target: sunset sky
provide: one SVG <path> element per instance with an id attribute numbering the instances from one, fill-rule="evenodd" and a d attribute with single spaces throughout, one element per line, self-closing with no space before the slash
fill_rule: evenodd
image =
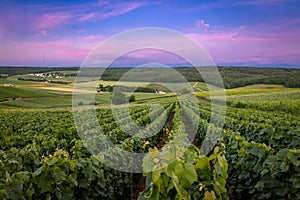
<path id="1" fill-rule="evenodd" d="M 289 66 L 300 66 L 300 0 L 294 0 L 153 0 L 129 1 L 120 0 L 116 1 L 110 0 L 89 1 L 53 0 L 49 1 L 4 0 L 0 2 L 0 65 L 45 66 L 79 66 L 91 50 L 102 41 L 111 36 L 125 30 L 144 27 L 162 27 L 176 30 L 195 40 L 205 48 L 217 65 Z M 173 65 L 180 64 L 170 60 L 170 56 L 159 55 L 145 51 L 143 56 L 133 56 L 129 59 L 123 59 L 120 65 L 132 65 L 140 63 L 144 60 L 158 62 L 169 63 Z"/>

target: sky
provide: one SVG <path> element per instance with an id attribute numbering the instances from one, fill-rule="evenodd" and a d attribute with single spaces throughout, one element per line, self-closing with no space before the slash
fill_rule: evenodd
<path id="1" fill-rule="evenodd" d="M 123 0 L 91 0 L 83 1 L 59 0 L 43 1 L 34 0 L 30 1 L 24 0 L 0 0 L 0 65 L 5 66 L 79 66 L 94 48 L 106 39 L 121 32 L 136 28 L 149 27 L 159 27 L 175 30 L 194 40 L 205 48 L 208 53 L 217 65 L 256 66 L 300 66 L 300 0 L 138 0 L 127 1 Z M 151 62 L 155 62 L 173 65 L 181 65 L 185 63 L 164 52 L 146 50 L 138 52 L 132 52 L 120 59 L 116 65 L 131 66 Z"/>

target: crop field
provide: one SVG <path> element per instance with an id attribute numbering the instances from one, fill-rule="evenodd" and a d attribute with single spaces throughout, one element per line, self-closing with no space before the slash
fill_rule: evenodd
<path id="1" fill-rule="evenodd" d="M 94 101 L 88 102 L 84 100 L 72 104 L 72 95 L 74 82 L 63 84 L 18 80 L 15 75 L 0 80 L 0 199 L 137 199 L 141 200 L 182 199 L 300 199 L 300 89 L 268 84 L 252 85 L 230 89 L 225 89 L 227 106 L 216 105 L 214 111 L 210 94 L 205 83 L 197 82 L 190 82 L 191 87 L 197 88 L 196 93 L 176 94 L 169 92 L 163 94 L 135 92 L 133 102 L 117 105 L 112 104 L 113 98 L 111 92 L 97 91 L 92 86 L 99 84 L 106 86 L 114 86 L 114 81 L 96 81 L 79 83 L 81 90 L 78 94 L 85 93 L 94 96 Z M 141 167 L 143 174 L 114 168 L 107 164 L 118 154 L 118 163 L 127 163 L 121 167 L 133 169 Z M 144 154 L 140 161 L 127 156 L 124 152 Z M 95 111 L 97 126 L 93 124 L 88 115 L 91 110 Z M 128 104 L 129 116 L 122 112 Z M 135 83 L 121 82 L 125 86 L 133 86 Z M 216 100 L 221 92 L 215 87 Z M 197 102 L 190 103 L 191 96 L 196 97 Z M 160 127 L 154 136 L 148 134 Z M 5 87 L 4 84 L 13 84 L 15 87 Z M 144 128 L 135 129 L 132 123 Z M 142 84 L 154 88 L 149 82 Z M 124 92 L 124 98 L 129 98 L 128 93 Z M 119 120 L 115 116 L 116 112 L 120 115 Z M 102 135 L 97 132 L 99 127 L 102 131 Z M 113 105 L 118 110 L 112 111 Z M 111 141 L 105 144 L 104 139 Z M 223 113 L 224 121 L 220 118 Z"/>

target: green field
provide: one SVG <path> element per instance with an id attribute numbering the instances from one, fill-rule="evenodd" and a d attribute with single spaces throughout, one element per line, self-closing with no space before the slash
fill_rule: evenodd
<path id="1" fill-rule="evenodd" d="M 27 74 L 12 74 L 6 78 L 0 78 L 0 199 L 123 199 L 127 200 L 137 199 L 141 200 L 180 199 L 300 199 L 300 88 L 289 88 L 281 84 L 256 84 L 222 90 L 214 86 L 210 94 L 206 83 L 191 81 L 189 85 L 195 89 L 195 93 L 183 92 L 184 86 L 180 83 L 169 83 L 178 93 L 169 92 L 162 83 L 136 82 L 120 82 L 119 85 L 130 87 L 138 85 L 166 92 L 166 94 L 135 92 L 133 101 L 127 105 L 131 93 L 121 91 L 121 103 L 112 103 L 112 92 L 97 92 L 95 86 L 115 86 L 117 81 L 105 80 L 74 83 L 74 76 L 63 79 L 70 84 L 62 84 L 17 80 L 18 76 L 28 77 L 29 69 L 23 69 Z M 215 109 L 212 114 L 211 98 L 219 99 L 223 91 L 226 95 L 227 107 L 221 106 L 216 100 Z M 140 161 L 120 150 L 133 153 L 146 153 Z M 74 94 L 83 94 L 72 107 L 72 97 L 75 84 L 77 89 Z M 108 164 L 116 155 L 120 169 L 113 168 Z M 129 104 L 129 115 L 123 111 Z M 60 71 L 74 75 L 75 71 Z M 91 114 L 95 114 L 96 122 L 92 121 Z M 133 123 L 139 125 L 143 129 L 136 129 Z M 148 135 L 160 127 L 156 134 Z M 3 84 L 13 84 L 15 87 L 8 87 Z M 195 102 L 191 102 L 192 97 L 197 97 Z M 104 143 L 107 138 L 112 144 Z M 121 116 L 118 120 L 115 113 Z M 57 72 L 52 69 L 47 72 Z M 91 149 L 98 153 L 91 153 Z"/>

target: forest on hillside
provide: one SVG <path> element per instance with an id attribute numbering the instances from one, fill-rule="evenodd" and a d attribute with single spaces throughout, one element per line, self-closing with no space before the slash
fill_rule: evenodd
<path id="1" fill-rule="evenodd" d="M 223 80 L 225 88 L 233 88 L 256 84 L 280 84 L 289 87 L 300 88 L 300 69 L 288 68 L 269 68 L 247 67 L 231 67 L 217 66 Z M 0 67 L 0 78 L 6 78 L 9 76 L 33 73 L 41 73 L 53 71 L 80 71 L 78 67 L 61 67 L 57 68 L 35 67 Z M 212 68 L 208 67 L 197 67 L 197 69 L 193 67 L 174 67 L 178 72 L 184 76 L 187 81 L 192 82 L 204 82 L 203 78 L 199 72 L 200 71 L 206 72 Z M 111 81 L 115 81 L 119 80 L 123 74 L 134 68 L 124 67 L 117 68 L 111 67 L 113 68 L 108 68 L 103 72 L 102 68 L 98 71 L 102 73 L 101 80 Z M 136 73 L 147 73 L 148 75 L 152 73 L 155 77 L 154 81 L 161 82 L 166 82 L 170 81 L 169 74 L 163 72 L 167 69 L 159 68 L 140 68 Z M 95 73 L 96 68 L 91 68 L 88 70 L 84 70 L 84 74 L 79 75 L 84 76 L 99 78 L 99 73 Z M 135 77 L 133 73 L 132 79 L 126 81 L 149 81 L 144 77 L 139 75 Z M 172 77 L 171 82 L 179 82 L 182 80 Z M 77 73 L 73 73 L 74 76 Z M 212 80 L 212 84 L 214 84 Z"/>

